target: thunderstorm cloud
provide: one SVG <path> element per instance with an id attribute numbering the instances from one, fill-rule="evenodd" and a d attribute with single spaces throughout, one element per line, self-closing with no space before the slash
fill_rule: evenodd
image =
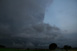
<path id="1" fill-rule="evenodd" d="M 33 47 L 39 48 L 41 47 L 48 48 L 48 45 L 51 43 L 56 42 L 59 46 L 63 45 L 64 42 L 66 43 L 67 39 L 62 36 L 62 32 L 59 28 L 54 26 L 50 26 L 49 24 L 43 23 L 45 12 L 46 7 L 48 6 L 51 1 L 52 0 L 0 0 L 0 44 L 6 45 L 8 47 L 20 47 L 29 48 L 27 47 L 31 48 L 35 48 Z M 62 40 L 63 42 L 61 42 Z"/>

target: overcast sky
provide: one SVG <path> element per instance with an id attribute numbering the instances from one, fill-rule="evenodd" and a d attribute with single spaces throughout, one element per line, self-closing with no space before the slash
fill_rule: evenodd
<path id="1" fill-rule="evenodd" d="M 52 0 L 0 0 L 0 44 L 3 45 L 7 46 L 8 47 L 15 47 L 30 48 L 48 48 L 49 44 L 52 43 L 56 43 L 59 47 L 63 47 L 64 45 L 68 45 L 66 44 L 73 46 L 71 47 L 76 47 L 77 43 L 77 33 L 76 29 L 77 30 L 76 26 L 77 26 L 77 0 L 53 0 L 53 3 Z"/>

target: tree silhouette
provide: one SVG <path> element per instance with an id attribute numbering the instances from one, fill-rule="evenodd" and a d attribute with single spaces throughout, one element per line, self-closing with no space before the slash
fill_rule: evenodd
<path id="1" fill-rule="evenodd" d="M 68 45 L 64 45 L 64 47 L 63 48 L 67 51 L 68 51 Z"/>
<path id="2" fill-rule="evenodd" d="M 68 49 L 72 49 L 72 47 L 70 46 L 68 46 Z"/>
<path id="3" fill-rule="evenodd" d="M 57 44 L 55 43 L 53 43 L 49 45 L 49 49 L 51 50 L 55 50 L 57 48 Z"/>
<path id="4" fill-rule="evenodd" d="M 1 45 L 0 44 L 0 48 L 5 48 L 5 46 Z"/>
<path id="5" fill-rule="evenodd" d="M 64 45 L 64 49 L 67 51 L 69 51 L 67 50 L 72 48 L 73 47 L 66 45 Z"/>

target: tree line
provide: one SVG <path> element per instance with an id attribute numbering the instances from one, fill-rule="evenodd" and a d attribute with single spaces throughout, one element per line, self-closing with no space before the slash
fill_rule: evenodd
<path id="1" fill-rule="evenodd" d="M 56 50 L 54 49 L 59 48 L 56 43 L 51 43 L 49 46 L 50 51 L 51 50 Z M 65 49 L 67 51 L 70 49 L 72 49 L 72 47 L 67 45 L 64 45 L 63 49 Z M 0 45 L 0 48 L 5 48 L 5 46 L 4 45 Z"/>

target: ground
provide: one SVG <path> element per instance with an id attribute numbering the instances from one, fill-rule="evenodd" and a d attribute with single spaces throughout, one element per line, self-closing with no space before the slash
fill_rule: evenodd
<path id="1" fill-rule="evenodd" d="M 36 49 L 32 50 L 22 49 L 17 49 L 5 48 L 0 48 L 0 51 L 51 51 L 51 50 L 46 49 L 48 50 L 41 49 L 43 50 L 34 50 Z M 52 51 L 66 51 L 65 50 L 57 49 L 55 50 Z M 77 49 L 70 49 L 72 50 L 67 50 L 70 51 L 77 51 Z"/>

